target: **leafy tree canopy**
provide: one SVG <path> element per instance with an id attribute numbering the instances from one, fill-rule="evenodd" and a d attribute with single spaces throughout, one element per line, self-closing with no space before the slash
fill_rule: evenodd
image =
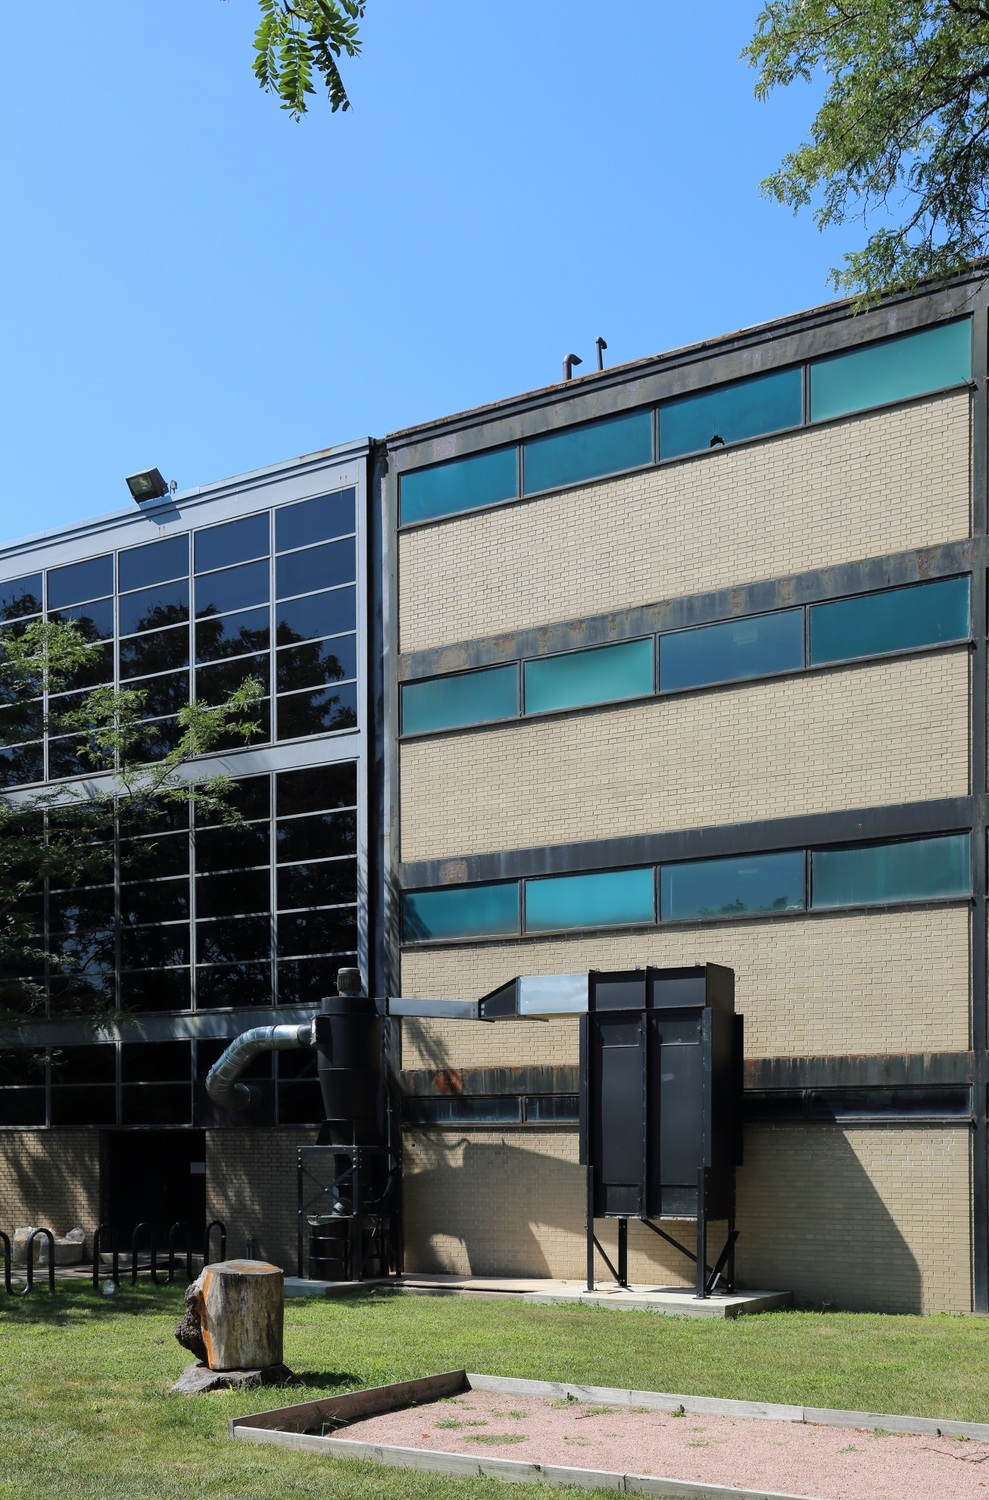
<path id="1" fill-rule="evenodd" d="M 28 737 L 23 725 L 71 737 L 84 778 L 48 787 L 0 794 L 0 1020 L 5 1026 L 43 1010 L 44 992 L 30 977 L 46 967 L 71 982 L 65 988 L 79 998 L 69 1006 L 94 1024 L 111 1019 L 113 1001 L 79 977 L 72 986 L 74 960 L 45 948 L 40 906 L 45 880 L 67 892 L 114 880 L 114 826 L 128 834 L 154 832 L 167 825 L 169 806 L 192 801 L 219 819 L 237 821 L 235 805 L 227 800 L 233 784 L 228 777 L 201 774 L 194 761 L 232 739 L 247 741 L 260 730 L 254 713 L 264 691 L 261 684 L 249 678 L 220 706 L 189 702 L 177 714 L 176 734 L 165 744 L 155 744 L 154 725 L 145 721 L 143 692 L 99 687 L 49 702 L 71 704 L 62 712 L 50 707 L 46 725 L 39 717 L 41 696 L 75 688 L 85 678 L 102 645 L 89 643 L 77 625 L 36 621 L 20 631 L 9 628 L 0 633 L 0 688 L 4 741 Z M 154 859 L 154 839 L 139 844 L 145 859 Z"/>
<path id="2" fill-rule="evenodd" d="M 339 69 L 340 56 L 356 57 L 360 52 L 359 24 L 363 17 L 367 0 L 259 0 L 261 20 L 256 33 L 254 71 L 262 88 L 276 95 L 294 120 L 298 120 L 308 112 L 307 97 L 315 93 L 313 74 L 322 76 L 332 110 L 348 110 L 350 103 Z"/>
<path id="3" fill-rule="evenodd" d="M 989 4 L 958 0 L 769 0 L 758 17 L 756 33 L 743 55 L 758 72 L 756 95 L 765 98 L 774 88 L 823 76 L 829 84 L 807 139 L 762 183 L 762 192 L 797 211 L 813 202 L 820 229 L 859 217 L 867 227 L 871 212 L 902 221 L 870 232 L 862 249 L 844 256 L 844 267 L 832 270 L 830 280 L 839 291 L 856 294 L 860 305 L 873 301 L 886 290 L 953 275 L 984 250 L 989 226 Z"/>

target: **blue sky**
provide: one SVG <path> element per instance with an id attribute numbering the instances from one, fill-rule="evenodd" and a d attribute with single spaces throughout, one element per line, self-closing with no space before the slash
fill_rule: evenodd
<path id="1" fill-rule="evenodd" d="M 371 1 L 362 58 L 345 69 L 355 108 L 335 116 L 316 98 L 309 119 L 297 125 L 258 89 L 250 71 L 257 0 L 47 0 L 42 26 L 35 7 L 13 6 L 5 17 L 7 76 L 0 103 L 4 150 L 0 364 L 3 470 L 1 541 L 129 506 L 124 475 L 154 464 L 184 489 L 361 436 L 385 432 L 555 382 L 571 349 L 592 369 L 596 335 L 616 364 L 828 301 L 827 271 L 855 241 L 760 199 L 757 183 L 807 130 L 815 93 L 804 85 L 758 105 L 751 71 L 738 61 L 759 5 L 723 0 L 687 7 L 642 0 Z"/>

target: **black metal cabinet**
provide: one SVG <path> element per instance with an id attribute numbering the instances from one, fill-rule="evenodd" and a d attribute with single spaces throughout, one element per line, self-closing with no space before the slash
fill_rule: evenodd
<path id="1" fill-rule="evenodd" d="M 734 1015 L 734 974 L 717 964 L 692 967 L 589 974 L 588 1011 L 581 1019 L 580 1161 L 588 1168 L 588 1281 L 592 1281 L 593 1219 L 697 1219 L 699 1246 L 705 1242 L 707 1218 L 726 1219 L 734 1245 L 735 1169 L 741 1158 L 742 1017 Z M 620 1223 L 618 1281 L 626 1280 L 624 1225 Z M 703 1260 L 703 1246 L 697 1255 L 699 1287 Z"/>

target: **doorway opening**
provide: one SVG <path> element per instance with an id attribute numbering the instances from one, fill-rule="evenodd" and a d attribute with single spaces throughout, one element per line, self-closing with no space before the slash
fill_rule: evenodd
<path id="1" fill-rule="evenodd" d="M 170 1227 L 178 1222 L 187 1225 L 192 1246 L 199 1250 L 206 1221 L 206 1131 L 189 1129 L 107 1131 L 102 1134 L 100 1186 L 101 1222 L 115 1227 L 121 1249 L 129 1245 L 133 1230 L 141 1222 L 150 1226 L 160 1247 L 165 1248 Z"/>

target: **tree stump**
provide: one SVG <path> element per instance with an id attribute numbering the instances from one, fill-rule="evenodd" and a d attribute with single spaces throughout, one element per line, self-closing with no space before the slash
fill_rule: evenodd
<path id="1" fill-rule="evenodd" d="M 263 1370 L 283 1363 L 284 1271 L 262 1261 L 232 1260 L 209 1265 L 186 1291 L 186 1314 L 175 1331 L 180 1343 L 206 1359 L 210 1370 Z"/>

